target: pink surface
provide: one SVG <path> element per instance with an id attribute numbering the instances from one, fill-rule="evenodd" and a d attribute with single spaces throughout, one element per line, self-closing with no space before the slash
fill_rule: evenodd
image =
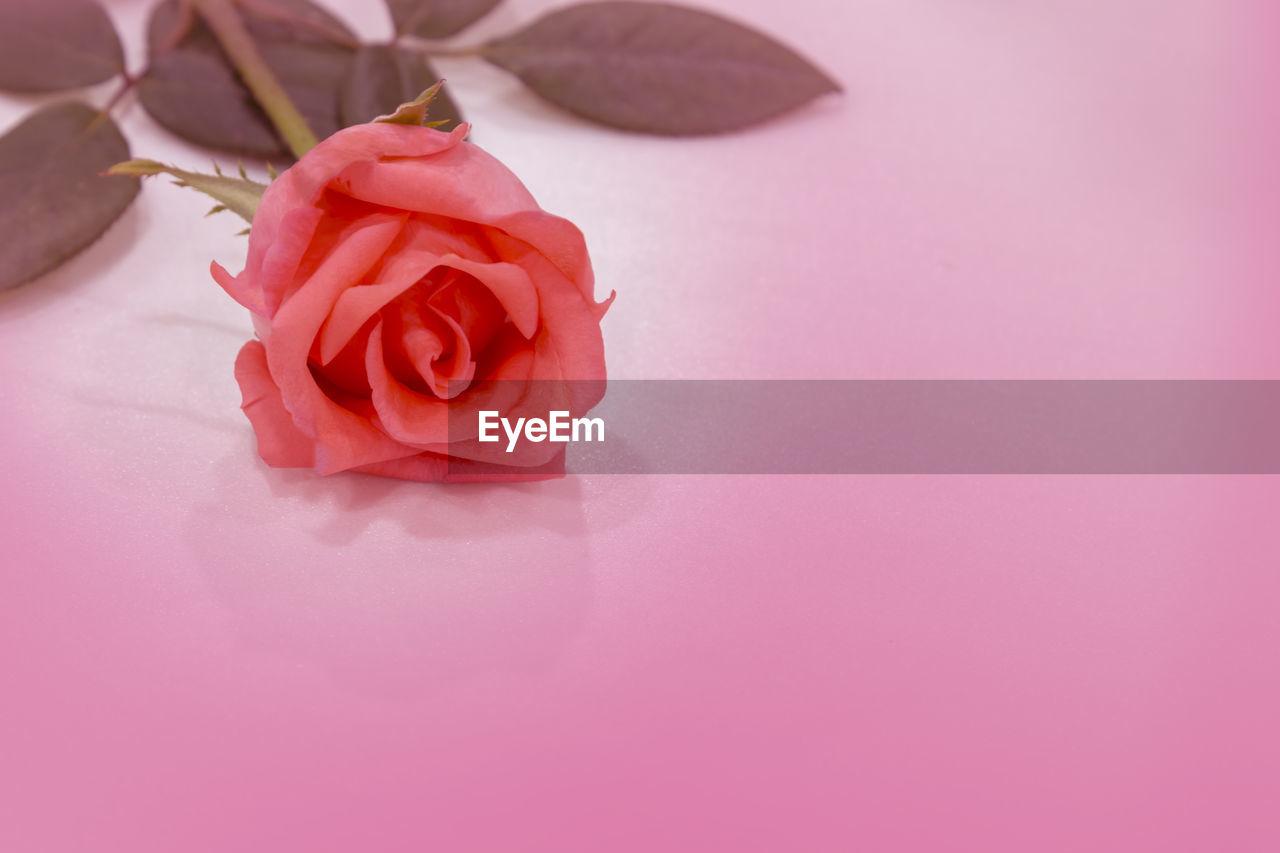
<path id="1" fill-rule="evenodd" d="M 251 323 L 206 277 L 210 257 L 237 268 L 245 255 L 231 219 L 200 221 L 201 199 L 156 183 L 101 243 L 44 281 L 1 297 L 0 530 L 0 851 L 697 850 L 1271 851 L 1280 847 L 1276 664 L 1280 486 L 1273 477 L 588 477 L 513 486 L 447 487 L 266 469 L 257 458 L 230 369 Z M 619 377 L 1276 378 L 1280 111 L 1273 100 L 1275 14 L 1244 0 L 1002 3 L 738 3 L 706 2 L 781 35 L 832 71 L 849 93 L 752 134 L 687 142 L 628 137 L 559 117 L 494 68 L 441 62 L 484 146 L 520 174 L 545 208 L 576 221 L 588 236 L 601 288 L 620 291 L 604 326 L 611 374 Z M 137 153 L 194 166 L 205 156 L 161 134 L 135 105 L 122 118 Z M 533 0 L 508 3 L 476 36 L 508 30 L 544 7 Z M 387 22 L 354 0 L 329 4 L 371 36 Z M 135 50 L 144 2 L 111 5 Z M 0 118 L 13 123 L 31 100 L 4 98 Z"/>

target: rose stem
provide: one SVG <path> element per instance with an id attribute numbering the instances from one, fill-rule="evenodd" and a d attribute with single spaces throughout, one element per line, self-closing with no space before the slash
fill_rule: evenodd
<path id="1" fill-rule="evenodd" d="M 317 145 L 317 139 L 304 118 L 265 61 L 230 0 L 193 0 L 194 7 L 210 29 L 245 83 L 295 156 L 299 158 Z"/>

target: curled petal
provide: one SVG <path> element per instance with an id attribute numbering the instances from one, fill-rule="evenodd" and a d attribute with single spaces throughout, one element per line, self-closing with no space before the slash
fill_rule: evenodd
<path id="1" fill-rule="evenodd" d="M 242 408 L 250 420 L 257 438 L 259 456 L 271 467 L 312 467 L 314 463 L 314 442 L 310 437 L 297 428 L 283 404 L 280 393 L 271 377 L 267 363 L 265 349 L 259 341 L 250 341 L 243 346 L 235 361 L 235 376 L 242 392 Z"/>
<path id="2" fill-rule="evenodd" d="M 280 268 L 297 267 L 297 235 L 305 231 L 317 201 L 333 178 L 352 163 L 363 160 L 377 161 L 383 158 L 427 158 L 461 144 L 470 130 L 465 124 L 448 133 L 431 129 L 381 123 L 370 123 L 349 128 L 324 140 L 292 167 L 279 175 L 264 192 L 255 215 L 249 241 L 249 251 L 243 276 L 248 276 L 246 286 L 260 286 L 269 290 L 281 287 Z M 273 312 L 278 307 L 280 293 L 268 299 L 264 294 L 263 302 Z"/>
<path id="3" fill-rule="evenodd" d="M 384 307 L 414 285 L 415 279 L 384 282 L 350 288 L 340 295 L 322 329 L 319 339 L 321 365 L 328 365 L 367 322 Z"/>
<path id="4" fill-rule="evenodd" d="M 322 364 L 328 364 L 358 330 L 378 312 L 436 268 L 442 266 L 468 273 L 487 287 L 499 301 L 518 330 L 527 338 L 531 338 L 536 330 L 538 319 L 538 301 L 537 292 L 528 274 L 517 265 L 505 263 L 480 263 L 451 254 L 438 256 L 420 252 L 411 257 L 408 251 L 397 254 L 394 246 L 390 251 L 393 258 L 374 283 L 350 288 L 339 295 L 333 309 L 320 334 L 320 359 Z"/>
<path id="5" fill-rule="evenodd" d="M 354 198 L 381 207 L 426 213 L 470 222 L 487 223 L 539 207 L 528 190 L 511 171 L 478 147 L 463 143 L 424 159 L 359 159 L 342 169 L 333 179 L 332 187 Z"/>
<path id="6" fill-rule="evenodd" d="M 366 359 L 366 368 L 371 389 L 371 398 L 380 422 L 388 435 L 397 441 L 423 448 L 434 446 L 446 451 L 449 438 L 448 405 L 439 398 L 418 393 L 401 382 L 387 369 L 383 338 L 383 326 L 380 322 L 370 336 Z"/>
<path id="7" fill-rule="evenodd" d="M 352 197 L 377 206 L 432 214 L 494 227 L 537 249 L 589 298 L 593 298 L 594 282 L 583 235 L 571 222 L 541 210 L 519 179 L 488 153 L 471 144 L 462 144 L 423 160 L 383 161 L 360 160 L 343 169 L 332 186 Z"/>
<path id="8" fill-rule="evenodd" d="M 594 278 L 584 238 L 580 230 L 571 222 L 540 210 L 524 210 L 497 218 L 492 223 L 498 230 L 535 249 L 555 266 L 579 291 L 587 300 L 594 300 Z"/>
<path id="9" fill-rule="evenodd" d="M 601 321 L 616 298 L 617 294 L 616 290 L 613 290 L 608 297 L 604 300 L 591 306 L 592 313 L 597 322 Z"/>
<path id="10" fill-rule="evenodd" d="M 284 405 L 300 429 L 316 438 L 316 469 L 324 475 L 362 464 L 405 455 L 403 447 L 375 427 L 370 421 L 331 399 L 317 384 L 309 365 L 308 354 L 334 300 L 353 281 L 358 281 L 392 243 L 403 222 L 400 216 L 377 214 L 353 225 L 302 288 L 282 305 L 274 318 L 271 336 L 266 343 L 267 360 L 273 380 L 279 388 Z"/>
<path id="11" fill-rule="evenodd" d="M 276 241 L 264 254 L 261 267 L 257 274 L 263 301 L 269 316 L 274 315 L 286 293 L 290 289 L 301 262 L 323 217 L 323 213 L 319 208 L 308 206 L 293 209 L 286 214 L 280 223 Z"/>
<path id="12" fill-rule="evenodd" d="M 261 290 L 253 286 L 251 277 L 244 273 L 239 276 L 233 276 L 218 263 L 212 262 L 210 269 L 211 275 L 229 296 L 256 316 L 263 317 L 267 316 L 267 311 Z"/>
<path id="13" fill-rule="evenodd" d="M 518 265 L 506 263 L 477 263 L 452 255 L 441 257 L 440 263 L 469 274 L 478 280 L 490 290 L 506 310 L 516 328 L 527 338 L 533 337 L 538 321 L 538 300 L 537 291 L 528 273 Z"/>

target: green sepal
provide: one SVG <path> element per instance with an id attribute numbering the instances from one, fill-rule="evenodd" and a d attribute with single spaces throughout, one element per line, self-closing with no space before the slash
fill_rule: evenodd
<path id="1" fill-rule="evenodd" d="M 414 126 L 430 126 L 427 121 L 429 106 L 440 91 L 445 81 L 441 79 L 413 100 L 400 105 L 393 113 L 377 117 L 374 122 L 403 124 Z"/>
<path id="2" fill-rule="evenodd" d="M 174 177 L 178 186 L 193 188 L 213 198 L 219 203 L 209 214 L 229 210 L 251 223 L 263 193 L 267 186 L 243 177 L 228 177 L 222 174 L 215 164 L 215 170 L 218 174 L 212 175 L 182 170 L 149 159 L 136 159 L 115 164 L 105 174 L 144 177 L 165 173 Z M 239 171 L 244 174 L 243 168 Z"/>

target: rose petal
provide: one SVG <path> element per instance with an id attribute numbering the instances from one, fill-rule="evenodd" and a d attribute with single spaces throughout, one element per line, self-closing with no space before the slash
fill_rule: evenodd
<path id="1" fill-rule="evenodd" d="M 212 261 L 210 271 L 212 276 L 228 295 L 241 305 L 257 316 L 267 316 L 267 311 L 261 289 L 253 285 L 250 277 L 243 273 L 239 276 L 233 276 L 218 263 Z"/>
<path id="2" fill-rule="evenodd" d="M 613 290 L 608 297 L 604 300 L 591 306 L 592 313 L 598 323 L 601 321 L 615 300 L 617 295 L 616 290 Z"/>
<path id="3" fill-rule="evenodd" d="M 377 161 L 385 157 L 427 157 L 460 145 L 471 128 L 464 124 L 447 133 L 431 129 L 381 123 L 370 123 L 347 128 L 323 140 L 301 160 L 271 183 L 260 201 L 250 239 L 249 268 L 259 269 L 262 257 L 277 240 L 279 226 L 288 212 L 296 208 L 311 206 L 333 178 L 352 163 L 364 160 Z"/>
<path id="4" fill-rule="evenodd" d="M 507 167 L 474 144 L 465 143 L 420 160 L 386 161 L 361 160 L 348 166 L 335 178 L 331 186 L 353 197 L 378 206 L 428 213 L 495 227 L 531 245 L 544 254 L 588 299 L 593 298 L 594 283 L 585 242 L 579 229 L 570 222 L 541 210 L 528 190 Z"/>
<path id="5" fill-rule="evenodd" d="M 271 467 L 312 467 L 314 463 L 314 443 L 311 438 L 297 428 L 283 404 L 279 390 L 271 378 L 263 345 L 257 341 L 249 341 L 240 350 L 235 363 L 235 376 L 242 392 L 242 408 L 250 420 L 257 438 L 258 454 Z"/>
<path id="6" fill-rule="evenodd" d="M 423 306 L 413 299 L 399 299 L 392 310 L 384 311 L 380 330 L 384 360 L 390 372 L 407 385 L 415 388 L 419 378 L 436 397 L 445 399 L 453 393 L 459 393 L 465 386 L 456 383 L 468 383 L 474 371 L 469 340 L 465 332 L 457 322 L 429 305 Z"/>
<path id="7" fill-rule="evenodd" d="M 543 329 L 538 338 L 544 346 L 551 346 L 555 349 L 562 373 L 548 378 L 572 380 L 604 380 L 604 353 L 598 318 L 599 305 L 584 300 L 579 290 L 539 251 L 513 236 L 501 233 L 492 233 L 491 240 L 499 257 L 522 267 L 538 282 Z"/>
<path id="8" fill-rule="evenodd" d="M 399 381 L 386 366 L 383 336 L 384 327 L 381 321 L 370 336 L 366 359 L 366 368 L 371 389 L 371 398 L 380 423 L 389 435 L 398 441 L 421 448 L 434 447 L 442 452 L 446 450 L 449 438 L 448 404 L 439 398 L 418 393 Z"/>
<path id="9" fill-rule="evenodd" d="M 476 366 L 472 358 L 471 345 L 466 333 L 456 320 L 441 312 L 433 309 L 433 314 L 447 325 L 453 333 L 455 342 L 454 351 L 450 357 L 442 361 L 437 357 L 424 364 L 415 359 L 415 365 L 419 373 L 429 384 L 436 395 L 445 400 L 462 392 L 473 377 Z"/>
<path id="10" fill-rule="evenodd" d="M 432 453 L 420 453 L 409 456 L 355 467 L 350 470 L 373 475 L 422 482 L 450 481 L 449 472 L 449 463 L 446 457 Z"/>
<path id="11" fill-rule="evenodd" d="M 317 384 L 307 360 L 314 340 L 338 294 L 364 276 L 393 242 L 404 221 L 399 215 L 376 214 L 354 224 L 341 236 L 307 283 L 281 306 L 274 319 L 272 333 L 266 344 L 267 362 L 285 406 L 300 429 L 316 438 L 316 470 L 324 474 L 404 455 L 404 449 L 366 419 L 335 403 Z"/>
<path id="12" fill-rule="evenodd" d="M 513 264 L 500 262 L 492 263 L 476 263 L 454 255 L 445 255 L 439 260 L 441 264 L 469 274 L 486 286 L 498 300 L 511 318 L 512 322 L 524 337 L 531 338 L 536 330 L 538 319 L 538 296 L 534 283 L 525 269 Z"/>
<path id="13" fill-rule="evenodd" d="M 520 211 L 495 219 L 489 224 L 534 248 L 545 257 L 571 281 L 586 299 L 594 301 L 594 277 L 584 237 L 579 229 L 572 222 L 537 209 Z"/>
<path id="14" fill-rule="evenodd" d="M 292 209 L 280 221 L 275 243 L 264 253 L 261 267 L 256 276 L 268 316 L 274 315 L 293 281 L 296 273 L 323 217 L 323 210 L 310 206 Z"/>
<path id="15" fill-rule="evenodd" d="M 447 133 L 433 129 L 383 123 L 369 123 L 344 129 L 322 141 L 299 162 L 279 175 L 268 187 L 259 203 L 250 235 L 248 256 L 242 277 L 246 288 L 278 286 L 281 280 L 273 277 L 283 268 L 296 267 L 299 234 L 304 232 L 317 200 L 332 178 L 353 162 L 362 159 L 375 161 L 383 157 L 427 157 L 460 144 L 469 132 L 469 126 L 464 124 Z M 273 313 L 280 300 L 267 299 L 261 300 Z"/>
<path id="16" fill-rule="evenodd" d="M 437 267 L 444 266 L 470 274 L 487 287 L 500 302 L 522 334 L 528 338 L 533 336 L 538 323 L 538 298 L 533 282 L 522 268 L 508 263 L 477 263 L 453 254 L 438 256 L 405 247 L 402 251 L 393 246 L 388 253 L 391 258 L 375 283 L 353 287 L 340 294 L 320 334 L 320 364 L 328 364 L 362 326 L 380 310 L 411 287 Z"/>
<path id="17" fill-rule="evenodd" d="M 321 365 L 328 365 L 360 329 L 381 309 L 416 283 L 416 279 L 377 283 L 353 287 L 340 295 L 322 329 L 319 339 L 320 349 L 319 354 Z"/>
<path id="18" fill-rule="evenodd" d="M 342 168 L 331 181 L 331 187 L 352 197 L 378 206 L 425 213 L 473 222 L 491 224 L 494 220 L 538 208 L 537 203 L 522 182 L 504 165 L 475 145 L 464 143 L 420 159 L 359 159 Z"/>

